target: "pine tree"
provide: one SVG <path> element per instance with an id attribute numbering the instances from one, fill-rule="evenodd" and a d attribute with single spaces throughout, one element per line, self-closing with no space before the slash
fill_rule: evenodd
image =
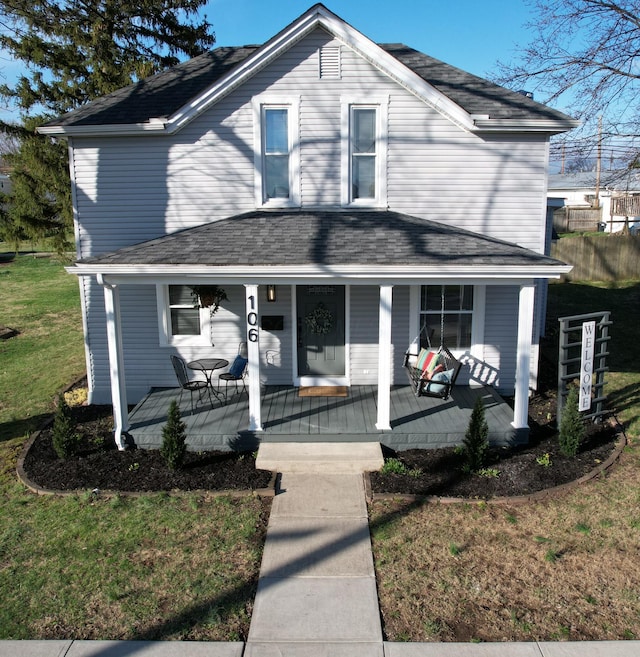
<path id="1" fill-rule="evenodd" d="M 52 434 L 52 441 L 54 450 L 59 458 L 64 459 L 68 458 L 76 453 L 80 441 L 80 437 L 76 430 L 77 426 L 72 414 L 71 410 L 61 394 L 54 419 Z"/>
<path id="2" fill-rule="evenodd" d="M 576 385 L 572 385 L 569 390 L 562 413 L 559 434 L 559 444 L 561 452 L 567 456 L 575 456 L 585 436 L 585 428 L 583 419 L 579 410 L 579 391 Z"/>
<path id="3" fill-rule="evenodd" d="M 163 429 L 162 434 L 163 438 L 160 453 L 165 460 L 169 468 L 174 469 L 180 468 L 186 452 L 186 425 L 181 419 L 179 408 L 177 403 L 174 399 L 169 406 L 167 422 Z"/>
<path id="4" fill-rule="evenodd" d="M 488 449 L 488 425 L 485 419 L 485 414 L 484 405 L 481 397 L 478 397 L 474 405 L 463 443 L 465 463 L 465 469 L 471 472 L 475 472 L 481 469 L 485 463 L 485 456 Z"/>
<path id="5" fill-rule="evenodd" d="M 16 225 L 11 230 L 6 225 L 3 232 L 16 235 L 22 231 L 32 238 L 51 234 L 61 236 L 70 228 L 72 217 L 70 187 L 66 144 L 35 133 L 36 128 L 55 117 L 73 110 L 90 101 L 178 63 L 180 56 L 194 57 L 214 44 L 215 37 L 207 20 L 198 18 L 198 11 L 206 4 L 206 0 L 146 0 L 142 2 L 127 0 L 44 0 L 37 2 L 26 0 L 0 0 L 0 22 L 4 28 L 0 36 L 0 46 L 16 60 L 24 62 L 26 71 L 13 87 L 0 85 L 0 97 L 21 111 L 24 126 L 0 125 L 5 132 L 10 132 L 20 139 L 20 150 L 6 159 L 14 167 L 12 200 L 8 219 Z"/>

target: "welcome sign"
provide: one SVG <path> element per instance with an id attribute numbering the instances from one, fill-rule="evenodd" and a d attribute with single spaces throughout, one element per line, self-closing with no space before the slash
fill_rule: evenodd
<path id="1" fill-rule="evenodd" d="M 596 330 L 596 321 L 590 321 L 582 323 L 582 348 L 579 386 L 579 411 L 586 411 L 591 409 L 592 390 L 593 382 L 594 362 Z"/>

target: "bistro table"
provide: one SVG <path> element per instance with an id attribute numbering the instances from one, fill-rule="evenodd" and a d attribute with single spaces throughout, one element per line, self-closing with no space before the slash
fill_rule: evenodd
<path id="1" fill-rule="evenodd" d="M 214 387 L 212 380 L 215 370 L 227 367 L 229 363 L 226 359 L 216 358 L 202 358 L 187 363 L 187 368 L 194 370 L 201 371 L 204 373 L 208 387 L 211 390 L 218 400 L 223 401 L 224 396 L 218 387 Z"/>

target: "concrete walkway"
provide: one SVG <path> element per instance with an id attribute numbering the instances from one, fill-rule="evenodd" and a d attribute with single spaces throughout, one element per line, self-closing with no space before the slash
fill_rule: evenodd
<path id="1" fill-rule="evenodd" d="M 616 642 L 448 643 L 383 643 L 362 475 L 286 474 L 282 475 L 279 495 L 274 498 L 250 629 L 247 643 L 112 641 L 0 641 L 0 657 L 640 657 L 640 641 Z"/>
<path id="2" fill-rule="evenodd" d="M 314 657 L 318 656 L 383 657 L 382 634 L 362 474 L 336 475 L 283 473 L 279 491 L 273 501 L 256 598 L 244 657 Z"/>

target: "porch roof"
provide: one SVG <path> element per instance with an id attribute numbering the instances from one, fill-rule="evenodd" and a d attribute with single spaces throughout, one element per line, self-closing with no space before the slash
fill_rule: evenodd
<path id="1" fill-rule="evenodd" d="M 361 272 L 392 276 L 401 272 L 448 274 L 454 276 L 466 273 L 478 276 L 553 277 L 570 270 L 564 263 L 510 243 L 437 222 L 390 211 L 343 211 L 279 210 L 250 212 L 185 230 L 77 262 L 69 271 L 78 274 L 165 274 L 178 273 L 200 274 L 265 273 L 275 270 L 280 273 L 303 274 L 330 272 L 334 275 L 351 275 Z"/>

